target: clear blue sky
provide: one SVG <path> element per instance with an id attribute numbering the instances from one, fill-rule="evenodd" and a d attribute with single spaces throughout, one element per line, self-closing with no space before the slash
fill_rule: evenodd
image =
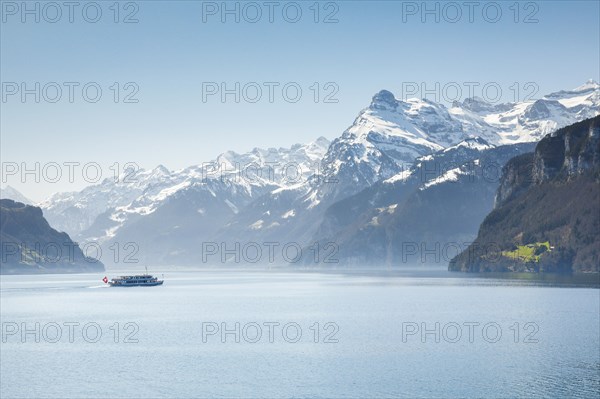
<path id="1" fill-rule="evenodd" d="M 385 88 L 402 97 L 403 82 L 426 82 L 429 87 L 450 82 L 498 82 L 506 100 L 512 100 L 511 83 L 535 82 L 539 89 L 538 96 L 556 90 L 573 88 L 592 78 L 598 80 L 600 65 L 600 13 L 598 1 L 564 1 L 520 2 L 516 16 L 514 1 L 498 2 L 503 15 L 494 23 L 496 9 L 481 1 L 469 21 L 469 10 L 458 1 L 463 16 L 457 19 L 456 9 L 442 2 L 438 4 L 440 22 L 431 13 L 421 22 L 421 2 L 398 2 L 354 1 L 320 2 L 319 23 L 314 23 L 314 1 L 298 2 L 303 13 L 298 23 L 287 22 L 295 18 L 295 9 L 286 2 L 278 2 L 270 24 L 268 7 L 258 1 L 263 16 L 254 24 L 244 20 L 254 18 L 257 10 L 240 2 L 240 23 L 231 14 L 223 24 L 219 9 L 216 15 L 208 14 L 223 2 L 179 1 L 135 1 L 138 10 L 122 1 L 117 24 L 111 1 L 99 1 L 103 13 L 98 23 L 86 22 L 81 6 L 74 9 L 72 24 L 66 7 L 57 23 L 47 22 L 56 17 L 56 9 L 41 9 L 39 24 L 31 14 L 22 22 L 21 2 L 2 2 L 1 47 L 1 82 L 15 82 L 19 84 L 78 82 L 73 103 L 68 102 L 68 87 L 62 86 L 62 97 L 57 103 L 35 102 L 32 94 L 22 104 L 19 93 L 1 102 L 1 162 L 97 162 L 105 167 L 116 162 L 133 161 L 145 168 L 163 164 L 172 170 L 206 161 L 226 150 L 246 151 L 254 147 L 288 146 L 297 142 L 308 142 L 321 135 L 332 139 L 342 132 L 378 90 Z M 223 104 L 217 95 L 203 101 L 203 82 L 227 82 L 232 88 L 235 82 L 278 82 L 273 103 L 268 102 L 267 88 L 263 86 L 263 98 L 256 103 L 234 102 L 231 94 Z M 54 184 L 23 184 L 11 177 L 8 183 L 37 201 L 52 192 L 82 188 L 83 181 L 71 185 L 64 179 Z M 123 96 L 134 89 L 120 87 L 121 101 L 115 104 L 111 84 L 133 82 L 139 87 L 138 103 L 122 103 Z M 81 85 L 96 81 L 104 92 L 98 103 L 86 103 L 81 94 Z M 304 93 L 297 103 L 285 102 L 280 87 L 288 82 L 298 82 Z M 323 95 L 334 90 L 323 86 L 332 81 L 340 89 L 334 96 L 338 103 L 323 103 Z M 310 86 L 319 82 L 321 99 L 315 104 Z M 132 12 L 139 23 L 121 23 Z M 322 23 L 331 12 L 338 23 Z M 96 10 L 88 7 L 86 16 L 93 20 Z M 524 23 L 528 19 L 537 19 L 538 23 Z M 55 94 L 49 86 L 48 99 Z"/>

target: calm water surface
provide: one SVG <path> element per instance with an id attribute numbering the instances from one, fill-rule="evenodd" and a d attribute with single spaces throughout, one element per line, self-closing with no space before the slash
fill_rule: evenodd
<path id="1" fill-rule="evenodd" d="M 0 291 L 2 338 L 0 354 L 0 398 L 158 397 L 163 398 L 218 397 L 598 397 L 600 393 L 600 294 L 596 278 L 539 276 L 475 276 L 431 270 L 375 273 L 327 273 L 272 271 L 165 271 L 166 284 L 160 287 L 107 288 L 100 281 L 103 275 L 1 276 Z"/>

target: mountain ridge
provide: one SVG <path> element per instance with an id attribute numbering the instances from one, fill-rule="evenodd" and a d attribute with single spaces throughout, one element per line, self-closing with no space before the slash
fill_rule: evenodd
<path id="1" fill-rule="evenodd" d="M 212 239 L 225 242 L 266 241 L 275 240 L 305 244 L 312 240 L 328 208 L 339 201 L 352 196 L 382 180 L 400 179 L 418 158 L 426 157 L 459 144 L 476 146 L 475 151 L 485 151 L 486 147 L 535 141 L 554 127 L 589 114 L 600 112 L 600 87 L 594 82 L 575 89 L 552 93 L 539 100 L 518 103 L 496 104 L 485 103 L 480 99 L 468 99 L 449 108 L 426 99 L 397 100 L 388 90 L 380 90 L 342 134 L 330 142 L 322 137 L 306 145 L 295 145 L 287 149 L 254 149 L 247 153 L 224 152 L 210 162 L 171 172 L 163 167 L 154 168 L 154 174 L 144 171 L 136 172 L 144 177 L 139 185 L 108 182 L 86 188 L 79 193 L 59 194 L 41 203 L 47 218 L 59 228 L 71 233 L 79 240 L 91 240 L 107 243 L 128 239 L 152 242 L 147 246 L 162 250 L 147 257 L 155 260 L 157 255 L 166 262 L 174 255 L 194 252 L 188 240 L 181 238 L 170 240 L 170 234 L 178 229 L 197 235 L 197 240 Z M 295 179 L 275 168 L 273 177 L 268 162 L 300 164 L 302 172 Z M 244 169 L 246 173 L 233 172 L 236 163 L 242 166 L 258 165 Z M 209 220 L 214 228 L 206 228 L 209 209 L 216 213 Z M 156 245 L 159 235 L 151 239 L 154 231 L 160 231 L 162 246 Z M 178 201 L 182 204 L 179 212 L 172 205 Z M 438 175 L 441 180 L 455 177 Z"/>

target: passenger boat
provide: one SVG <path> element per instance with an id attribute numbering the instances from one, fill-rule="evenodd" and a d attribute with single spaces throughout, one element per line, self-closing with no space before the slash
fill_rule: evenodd
<path id="1" fill-rule="evenodd" d="M 108 283 L 111 287 L 123 287 L 146 286 L 155 286 L 163 284 L 164 280 L 159 280 L 158 278 L 151 275 L 146 272 L 146 274 L 139 275 L 123 276 L 118 277 L 110 280 L 105 276 L 103 279 L 104 283 Z"/>

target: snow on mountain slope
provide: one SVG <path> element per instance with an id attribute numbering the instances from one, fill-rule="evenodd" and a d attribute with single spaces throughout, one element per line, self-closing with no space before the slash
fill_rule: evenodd
<path id="1" fill-rule="evenodd" d="M 240 154 L 230 151 L 220 155 L 213 161 L 171 172 L 162 165 L 152 170 L 139 170 L 125 173 L 117 179 L 106 179 L 99 184 L 88 187 L 81 191 L 55 194 L 40 204 L 48 220 L 59 229 L 79 238 L 89 237 L 85 230 L 92 228 L 94 239 L 101 239 L 103 233 L 96 227 L 92 227 L 101 214 L 103 219 L 99 224 L 105 227 L 104 236 L 109 237 L 115 234 L 120 225 L 124 224 L 130 215 L 149 215 L 172 197 L 183 191 L 205 189 L 215 198 L 214 184 L 207 184 L 210 180 L 219 182 L 219 190 L 243 191 L 246 195 L 253 197 L 253 191 L 262 188 L 272 189 L 292 184 L 296 184 L 314 173 L 329 144 L 327 139 L 321 137 L 314 142 L 304 145 L 297 144 L 289 148 L 254 149 L 248 153 Z M 231 201 L 229 207 L 236 207 Z"/>
<path id="2" fill-rule="evenodd" d="M 8 199 L 28 205 L 32 205 L 34 203 L 27 198 L 21 193 L 17 190 L 9 185 L 0 188 L 0 199 Z"/>
<path id="3" fill-rule="evenodd" d="M 390 91 L 383 90 L 374 95 L 369 106 L 361 111 L 350 127 L 330 143 L 324 137 L 306 145 L 295 145 L 288 149 L 257 149 L 241 154 L 230 151 L 219 155 L 214 161 L 174 171 L 161 167 L 148 171 L 138 171 L 136 182 L 106 181 L 77 193 L 57 194 L 41 204 L 46 217 L 55 225 L 80 239 L 116 240 L 125 237 L 136 239 L 161 236 L 161 242 L 149 240 L 166 253 L 190 253 L 197 242 L 187 240 L 185 234 L 227 241 L 294 241 L 302 243 L 311 239 L 326 210 L 332 205 L 382 181 L 392 184 L 410 180 L 414 164 L 427 161 L 433 153 L 438 160 L 445 154 L 450 157 L 465 151 L 482 152 L 504 144 L 532 142 L 558 127 L 598 114 L 600 110 L 600 86 L 593 81 L 572 90 L 555 92 L 540 99 L 518 103 L 490 104 L 478 98 L 470 98 L 449 108 L 425 99 L 397 100 Z M 440 175 L 427 186 L 421 185 L 418 191 L 424 193 L 461 177 L 463 169 Z M 186 249 L 183 242 L 193 246 Z"/>
<path id="4" fill-rule="evenodd" d="M 357 193 L 381 180 L 398 182 L 410 178 L 413 162 L 423 162 L 435 152 L 438 163 L 444 153 L 446 162 L 488 150 L 509 140 L 512 118 L 520 118 L 528 122 L 520 125 L 522 135 L 516 141 L 530 142 L 550 126 L 564 122 L 553 108 L 548 113 L 536 112 L 535 102 L 516 104 L 490 104 L 480 99 L 468 99 L 462 104 L 455 104 L 450 111 L 444 106 L 425 100 L 410 99 L 406 101 L 397 100 L 389 91 L 383 90 L 374 95 L 370 105 L 359 113 L 353 124 L 339 137 L 333 140 L 321 163 L 320 174 L 308 179 L 306 183 L 279 188 L 242 209 L 223 229 L 219 239 L 250 240 L 260 240 L 300 241 L 311 238 L 319 225 L 326 209 L 333 204 Z M 559 95 L 562 100 L 576 97 L 584 92 L 587 103 L 582 107 L 592 113 L 597 111 L 590 99 L 599 92 L 596 85 Z M 447 180 L 458 179 L 465 171 L 460 169 L 432 181 L 425 178 L 419 188 L 424 191 Z"/>
<path id="5" fill-rule="evenodd" d="M 416 157 L 434 152 L 465 138 L 461 124 L 452 118 L 444 106 L 425 100 L 412 99 L 405 102 L 395 99 L 391 92 L 382 90 L 373 97 L 371 105 L 360 113 L 352 125 L 339 138 L 334 140 L 323 161 L 323 175 L 330 177 L 342 173 L 345 167 L 356 167 L 363 164 L 369 168 L 363 172 L 364 182 L 368 184 L 388 174 L 402 164 L 411 163 Z"/>
<path id="6" fill-rule="evenodd" d="M 215 160 L 186 168 L 175 173 L 185 176 L 199 179 L 215 178 L 231 180 L 243 186 L 250 191 L 253 185 L 275 185 L 284 187 L 306 181 L 318 168 L 321 159 L 327 150 L 330 143 L 326 138 L 320 137 L 315 141 L 304 145 L 296 144 L 289 148 L 273 148 L 265 149 L 255 148 L 249 152 L 241 154 L 230 151 L 220 154 Z"/>
<path id="7" fill-rule="evenodd" d="M 493 205 L 495 192 L 499 182 L 497 174 L 511 157 L 530 151 L 535 143 L 521 143 L 513 145 L 493 146 L 479 138 L 470 138 L 458 144 L 433 154 L 419 158 L 411 168 L 389 179 L 380 181 L 356 194 L 335 203 L 328 208 L 322 218 L 322 222 L 309 245 L 322 248 L 326 242 L 335 242 L 339 251 L 335 254 L 342 264 L 379 265 L 396 265 L 408 262 L 402 253 L 403 243 L 427 243 L 426 248 L 434 248 L 441 243 L 460 243 L 473 239 L 481 222 Z M 409 261 L 417 263 L 421 260 L 413 258 Z M 320 242 L 320 247 L 313 242 Z"/>
<path id="8" fill-rule="evenodd" d="M 148 190 L 155 190 L 161 187 L 167 187 L 172 179 L 171 174 L 164 166 L 161 165 L 151 170 L 135 169 L 129 169 L 116 178 L 107 178 L 98 184 L 87 187 L 81 191 L 60 193 L 55 194 L 39 204 L 46 218 L 57 230 L 66 232 L 73 237 L 90 226 L 99 215 L 108 209 L 126 205 Z"/>
<path id="9" fill-rule="evenodd" d="M 479 137 L 465 139 L 459 143 L 432 154 L 417 158 L 413 164 L 405 170 L 387 179 L 381 181 L 381 185 L 394 185 L 398 183 L 406 184 L 410 181 L 413 187 L 420 190 L 424 190 L 435 185 L 450 181 L 456 181 L 462 175 L 469 175 L 474 167 L 479 165 L 478 156 L 498 147 L 490 143 Z M 467 160 L 471 161 L 471 165 L 466 163 Z"/>
<path id="10" fill-rule="evenodd" d="M 328 181 L 348 182 L 354 189 L 366 187 L 381 179 L 388 178 L 402 171 L 405 165 L 410 164 L 417 158 L 451 146 L 471 137 L 480 137 L 492 145 L 501 145 L 537 141 L 557 128 L 600 114 L 600 85 L 592 80 L 576 89 L 552 93 L 540 99 L 517 103 L 490 104 L 479 98 L 469 98 L 461 103 L 455 102 L 450 109 L 425 99 L 410 99 L 403 101 L 396 99 L 391 92 L 383 90 L 375 94 L 369 107 L 361 111 L 352 125 L 338 138 L 333 141 L 322 162 L 322 177 Z M 338 186 L 336 190 L 346 193 L 345 188 Z"/>
<path id="11" fill-rule="evenodd" d="M 352 125 L 339 137 L 333 140 L 321 163 L 321 175 L 312 184 L 303 202 L 312 208 L 320 204 L 328 204 L 355 193 L 379 180 L 391 177 L 408 166 L 418 157 L 432 153 L 459 142 L 468 137 L 461 122 L 452 116 L 444 106 L 427 100 L 411 99 L 404 101 L 397 100 L 392 93 L 386 90 L 382 90 L 373 96 L 371 104 L 360 112 Z"/>
<path id="12" fill-rule="evenodd" d="M 478 98 L 470 98 L 461 103 L 455 102 L 448 112 L 455 118 L 461 121 L 467 132 L 481 136 L 492 143 L 498 145 L 525 142 L 539 141 L 543 136 L 560 128 L 582 120 L 596 116 L 600 113 L 600 86 L 597 82 L 590 80 L 585 84 L 572 90 L 555 92 L 547 95 L 537 100 L 531 100 L 519 103 L 508 103 L 492 105 Z"/>

